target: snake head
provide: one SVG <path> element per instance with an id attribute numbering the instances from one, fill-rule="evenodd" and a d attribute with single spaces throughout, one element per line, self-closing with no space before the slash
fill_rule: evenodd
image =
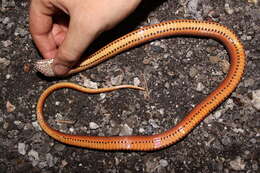
<path id="1" fill-rule="evenodd" d="M 39 72 L 48 77 L 54 77 L 55 75 L 55 74 L 53 70 L 52 66 L 54 59 L 52 58 L 48 59 L 45 59 L 39 60 L 34 63 L 34 68 Z"/>

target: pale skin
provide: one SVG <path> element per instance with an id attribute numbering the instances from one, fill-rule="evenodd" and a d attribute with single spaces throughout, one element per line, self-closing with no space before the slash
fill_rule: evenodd
<path id="1" fill-rule="evenodd" d="M 30 31 L 34 42 L 44 58 L 54 58 L 53 69 L 56 76 L 65 76 L 72 66 L 78 62 L 83 53 L 95 38 L 103 32 L 112 28 L 136 9 L 141 0 L 31 0 L 30 11 Z M 61 13 L 66 13 L 69 17 L 64 17 Z"/>

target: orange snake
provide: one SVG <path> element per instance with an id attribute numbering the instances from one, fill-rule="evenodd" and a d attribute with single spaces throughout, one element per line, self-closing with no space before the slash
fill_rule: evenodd
<path id="1" fill-rule="evenodd" d="M 110 91 L 122 88 L 131 88 L 143 90 L 143 88 L 130 85 L 123 85 L 110 88 L 92 89 L 85 88 L 78 85 L 66 82 L 54 84 L 45 90 L 39 98 L 37 106 L 37 116 L 38 122 L 44 131 L 50 136 L 57 140 L 66 144 L 94 149 L 109 150 L 155 150 L 160 149 L 175 143 L 184 137 L 214 109 L 228 97 L 237 86 L 242 77 L 246 62 L 245 52 L 242 44 L 233 31 L 222 25 L 214 22 L 191 20 L 173 20 L 141 28 L 123 36 L 105 46 L 93 54 L 78 66 L 70 71 L 69 75 L 89 68 L 121 52 L 148 41 L 159 38 L 178 35 L 185 36 L 185 35 L 192 36 L 206 37 L 216 39 L 224 44 L 230 56 L 230 69 L 225 79 L 220 83 L 218 87 L 188 113 L 176 126 L 162 133 L 148 136 L 112 136 L 108 137 L 96 136 L 81 136 L 62 133 L 50 127 L 44 119 L 43 109 L 46 98 L 54 91 L 61 88 L 70 88 L 84 92 L 91 93 L 97 93 Z M 39 62 L 37 70 L 44 72 L 45 65 L 42 67 Z"/>

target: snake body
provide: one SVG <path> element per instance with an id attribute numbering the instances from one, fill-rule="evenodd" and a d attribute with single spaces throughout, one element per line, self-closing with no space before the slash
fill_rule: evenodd
<path id="1" fill-rule="evenodd" d="M 157 24 L 144 27 L 123 36 L 105 46 L 93 54 L 79 65 L 79 66 L 69 72 L 71 74 L 84 70 L 93 66 L 128 49 L 154 39 L 170 36 L 195 36 L 212 38 L 217 40 L 224 44 L 230 56 L 230 68 L 226 77 L 219 85 L 216 89 L 197 105 L 174 127 L 162 133 L 148 136 L 110 136 L 106 137 L 96 136 L 81 136 L 62 133 L 50 127 L 44 119 L 43 108 L 46 99 L 51 93 L 60 88 L 70 88 L 85 92 L 96 93 L 109 91 L 121 88 L 128 88 L 143 89 L 141 88 L 127 85 L 110 88 L 106 88 L 97 90 L 84 88 L 68 82 L 55 84 L 45 90 L 39 98 L 37 106 L 37 114 L 38 122 L 42 128 L 48 135 L 61 142 L 66 144 L 94 149 L 107 150 L 139 150 L 144 151 L 161 149 L 175 143 L 184 137 L 214 109 L 228 97 L 237 86 L 241 79 L 245 68 L 246 61 L 245 52 L 242 44 L 234 32 L 225 26 L 214 22 L 191 20 L 173 20 Z"/>

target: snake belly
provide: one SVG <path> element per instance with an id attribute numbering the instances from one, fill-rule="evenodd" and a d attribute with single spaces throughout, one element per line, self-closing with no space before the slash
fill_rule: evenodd
<path id="1" fill-rule="evenodd" d="M 37 106 L 37 116 L 38 122 L 43 130 L 51 137 L 63 143 L 75 146 L 93 149 L 108 150 L 134 150 L 145 151 L 161 149 L 175 143 L 184 137 L 212 111 L 230 95 L 237 86 L 241 79 L 245 68 L 246 60 L 245 52 L 241 42 L 232 30 L 218 23 L 205 21 L 189 20 L 174 20 L 144 27 L 129 33 L 119 38 L 105 46 L 90 56 L 77 67 L 71 70 L 68 74 L 73 74 L 89 68 L 98 64 L 122 52 L 151 40 L 164 37 L 173 36 L 195 36 L 211 38 L 217 40 L 223 44 L 228 52 L 230 57 L 230 68 L 224 80 L 219 84 L 217 88 L 213 91 L 190 111 L 177 125 L 162 133 L 148 136 L 110 136 L 106 137 L 100 136 L 83 136 L 67 134 L 58 131 L 50 127 L 44 119 L 43 109 L 46 98 L 54 91 L 61 88 L 70 88 L 85 92 L 90 92 L 95 93 L 95 90 L 87 91 L 82 87 L 67 82 L 55 84 L 45 90 L 39 98 Z"/>

